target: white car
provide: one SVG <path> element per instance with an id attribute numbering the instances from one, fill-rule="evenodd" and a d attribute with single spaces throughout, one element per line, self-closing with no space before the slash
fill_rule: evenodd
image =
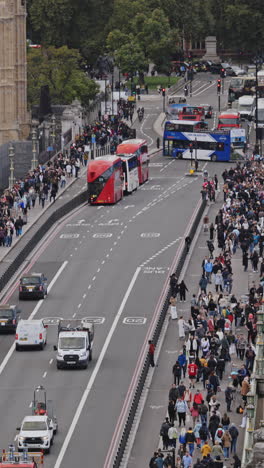
<path id="1" fill-rule="evenodd" d="M 20 320 L 17 325 L 15 341 L 16 345 L 16 350 L 18 351 L 29 346 L 33 347 L 37 347 L 43 350 L 47 342 L 47 325 L 44 324 L 43 320 Z"/>
<path id="2" fill-rule="evenodd" d="M 37 451 L 42 450 L 46 453 L 50 453 L 50 448 L 53 443 L 53 439 L 56 429 L 52 420 L 46 415 L 41 416 L 39 415 L 33 415 L 31 416 L 26 416 L 22 422 L 21 427 L 16 429 L 20 431 L 17 437 L 17 441 L 18 451 L 22 451 L 26 447 L 31 450 L 33 449 Z"/>
<path id="3" fill-rule="evenodd" d="M 243 69 L 237 66 L 232 66 L 232 69 L 234 73 L 233 72 L 233 77 L 234 75 L 237 76 L 241 76 L 246 75 L 246 71 Z"/>

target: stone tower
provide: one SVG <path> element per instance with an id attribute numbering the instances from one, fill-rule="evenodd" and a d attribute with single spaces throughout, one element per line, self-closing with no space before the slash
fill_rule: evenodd
<path id="1" fill-rule="evenodd" d="M 29 133 L 29 115 L 27 111 L 27 70 L 26 47 L 26 0 L 0 0 L 0 145 L 11 140 L 20 140 L 26 138 Z"/>

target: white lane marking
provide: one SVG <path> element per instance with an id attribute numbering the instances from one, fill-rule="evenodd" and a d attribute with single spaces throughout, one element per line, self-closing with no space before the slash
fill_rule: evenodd
<path id="1" fill-rule="evenodd" d="M 96 277 L 95 275 L 92 279 L 92 281 L 95 281 Z"/>
<path id="2" fill-rule="evenodd" d="M 0 375 L 1 375 L 7 364 L 12 355 L 15 350 L 15 342 L 14 342 L 3 360 L 0 366 Z M 51 289 L 60 275 L 61 274 L 68 263 L 68 261 L 64 261 L 64 262 L 55 275 L 49 285 L 47 289 L 48 293 L 49 293 Z M 30 316 L 29 315 L 28 320 L 30 320 L 34 318 L 41 306 L 44 301 L 42 298 L 36 305 Z"/>
<path id="3" fill-rule="evenodd" d="M 135 272 L 116 315 L 109 332 L 104 343 L 103 347 L 91 376 L 88 382 L 79 404 L 65 439 L 62 446 L 55 464 L 53 468 L 58 468 L 60 467 L 66 451 L 70 442 L 75 429 L 77 425 L 87 399 L 92 388 L 110 343 L 115 330 L 117 326 L 126 304 L 129 296 L 133 288 L 141 269 L 142 268 L 138 267 Z"/>
<path id="4" fill-rule="evenodd" d="M 52 357 L 49 362 L 49 366 L 50 365 L 52 364 L 54 359 Z"/>
<path id="5" fill-rule="evenodd" d="M 102 260 L 101 264 L 103 265 L 105 262 L 105 260 Z M 109 256 L 109 255 L 108 254 L 108 256 Z"/>
<path id="6" fill-rule="evenodd" d="M 91 289 L 91 284 L 90 284 L 87 289 L 89 289 L 87 290 Z"/>
<path id="7" fill-rule="evenodd" d="M 87 295 L 85 294 L 87 293 L 83 294 L 83 299 L 85 299 Z"/>
<path id="8" fill-rule="evenodd" d="M 97 270 L 97 273 L 99 273 L 101 269 L 99 267 Z"/>
<path id="9" fill-rule="evenodd" d="M 76 317 L 76 313 L 75 312 L 72 316 L 72 318 L 75 318 Z"/>
<path id="10" fill-rule="evenodd" d="M 79 303 L 78 306 L 79 309 L 81 307 L 81 303 Z"/>
<path id="11" fill-rule="evenodd" d="M 45 371 L 42 377 L 45 378 L 46 378 L 47 374 L 47 370 L 46 373 Z"/>
<path id="12" fill-rule="evenodd" d="M 29 405 L 29 408 L 32 408 L 33 404 L 33 403 L 32 401 Z"/>

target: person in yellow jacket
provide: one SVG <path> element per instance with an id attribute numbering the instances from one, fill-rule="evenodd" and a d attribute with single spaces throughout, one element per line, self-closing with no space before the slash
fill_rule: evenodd
<path id="1" fill-rule="evenodd" d="M 211 452 L 212 451 L 210 446 L 207 441 L 206 441 L 204 445 L 201 448 L 201 452 L 203 457 L 207 457 Z"/>

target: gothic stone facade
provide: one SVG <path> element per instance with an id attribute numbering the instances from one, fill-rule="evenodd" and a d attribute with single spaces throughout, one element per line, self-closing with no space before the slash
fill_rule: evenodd
<path id="1" fill-rule="evenodd" d="M 29 116 L 27 110 L 27 89 L 26 42 L 26 0 L 0 0 L 0 145 L 11 140 L 19 140 L 27 138 L 29 131 Z"/>

